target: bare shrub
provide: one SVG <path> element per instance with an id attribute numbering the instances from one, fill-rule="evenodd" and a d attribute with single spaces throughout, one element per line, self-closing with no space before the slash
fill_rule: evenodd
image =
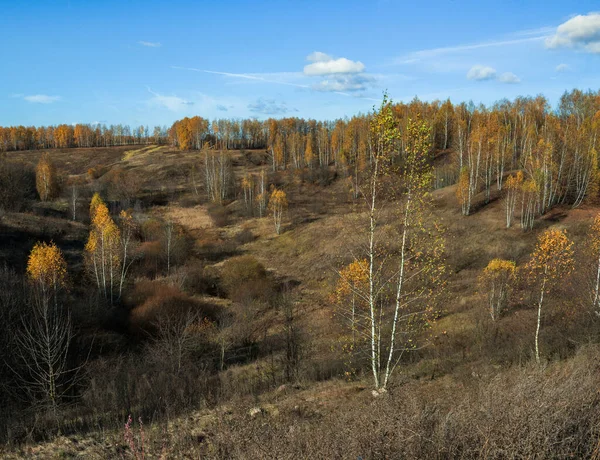
<path id="1" fill-rule="evenodd" d="M 212 203 L 207 207 L 207 211 L 214 225 L 219 228 L 227 226 L 229 222 L 229 213 L 227 209 L 223 206 L 219 204 Z"/>
<path id="2" fill-rule="evenodd" d="M 245 298 L 267 300 L 271 295 L 273 291 L 273 287 L 272 282 L 269 278 L 265 268 L 258 260 L 253 257 L 248 255 L 244 255 L 227 260 L 223 265 L 221 272 L 221 284 L 228 296 L 234 300 L 240 301 Z"/>

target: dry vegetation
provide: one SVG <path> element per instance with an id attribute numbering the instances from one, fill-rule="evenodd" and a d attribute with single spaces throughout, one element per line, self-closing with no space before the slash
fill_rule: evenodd
<path id="1" fill-rule="evenodd" d="M 2 320 L 0 346 L 4 354 L 0 426 L 2 458 L 141 458 L 141 445 L 149 458 L 600 458 L 600 320 L 584 308 L 585 274 L 582 268 L 552 292 L 541 338 L 544 360 L 540 367 L 532 363 L 536 313 L 531 286 L 521 277 L 502 317 L 492 322 L 478 280 L 489 261 L 497 257 L 525 265 L 540 233 L 547 228 L 566 229 L 577 247 L 585 247 L 586 236 L 597 207 L 588 203 L 575 210 L 558 205 L 537 221 L 533 233 L 505 227 L 502 194 L 493 188 L 489 205 L 483 195 L 474 197 L 471 215 L 463 217 L 455 198 L 456 184 L 433 192 L 434 213 L 445 231 L 446 289 L 436 305 L 437 319 L 419 335 L 417 349 L 405 354 L 387 393 L 373 398 L 363 357 L 357 373 L 347 374 L 348 355 L 343 348 L 346 333 L 331 296 L 341 267 L 349 263 L 363 242 L 359 231 L 367 218 L 359 199 L 354 199 L 346 181 L 327 167 L 320 174 L 327 180 L 313 181 L 306 170 L 269 172 L 269 182 L 285 190 L 289 206 L 279 236 L 275 233 L 272 218 L 252 216 L 245 211 L 239 184 L 244 175 L 264 168 L 265 150 L 229 152 L 236 186 L 229 199 L 210 204 L 203 184 L 197 194 L 190 172 L 202 162 L 201 152 L 152 146 L 48 150 L 62 183 L 59 198 L 42 204 L 36 200 L 34 167 L 41 153 L 32 151 L 10 153 L 9 166 L 23 186 L 19 207 L 4 206 L 0 219 L 0 301 Z M 64 297 L 77 332 L 68 355 L 72 365 L 86 367 L 55 415 L 40 406 L 26 404 L 11 371 L 9 328 L 29 302 L 23 276 L 28 253 L 37 240 L 54 241 L 65 255 L 71 281 Z M 83 252 L 88 230 L 88 204 L 93 192 L 100 192 L 115 217 L 121 209 L 132 209 L 137 225 L 135 255 L 123 300 L 111 305 L 92 292 L 93 282 L 84 268 Z M 77 219 L 71 221 L 69 180 L 81 178 Z M 383 211 L 381 224 L 384 234 L 392 234 L 399 223 L 392 212 Z M 123 427 L 129 415 L 133 417 L 131 442 L 123 438 Z M 586 255 L 580 251 L 575 257 L 582 262 Z M 142 441 L 138 417 L 144 422 Z"/>

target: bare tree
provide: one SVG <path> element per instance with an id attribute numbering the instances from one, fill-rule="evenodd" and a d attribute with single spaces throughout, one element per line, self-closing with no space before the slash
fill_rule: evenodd
<path id="1" fill-rule="evenodd" d="M 76 184 L 72 184 L 71 187 L 71 193 L 70 200 L 72 215 L 72 220 L 75 221 L 76 217 L 77 207 L 79 199 L 79 188 Z"/>

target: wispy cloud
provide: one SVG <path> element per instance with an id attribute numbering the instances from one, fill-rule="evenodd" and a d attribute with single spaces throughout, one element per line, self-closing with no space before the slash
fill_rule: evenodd
<path id="1" fill-rule="evenodd" d="M 249 111 L 266 115 L 282 115 L 291 112 L 295 112 L 299 111 L 295 108 L 289 108 L 285 102 L 278 102 L 274 99 L 260 98 L 254 102 L 247 105 Z"/>
<path id="2" fill-rule="evenodd" d="M 175 96 L 168 96 L 162 95 L 151 90 L 151 88 L 147 87 L 148 92 L 154 96 L 148 101 L 150 105 L 162 107 L 174 112 L 180 112 L 190 107 L 194 102 L 186 100 L 182 98 Z"/>
<path id="3" fill-rule="evenodd" d="M 312 88 L 318 91 L 347 92 L 362 91 L 367 90 L 368 85 L 374 82 L 374 78 L 367 75 L 344 75 L 340 76 L 332 76 L 313 85 Z"/>
<path id="4" fill-rule="evenodd" d="M 61 100 L 61 96 L 53 96 L 42 94 L 31 95 L 19 94 L 11 94 L 10 97 L 15 98 L 22 99 L 28 102 L 33 103 L 46 104 L 50 104 Z"/>
<path id="5" fill-rule="evenodd" d="M 558 65 L 557 65 L 555 69 L 556 72 L 560 72 L 561 73 L 570 70 L 570 66 L 568 64 L 562 63 Z"/>
<path id="6" fill-rule="evenodd" d="M 289 80 L 301 81 L 308 78 L 301 73 L 295 72 L 283 72 L 259 74 L 251 73 L 236 73 L 194 68 L 177 66 L 170 66 L 174 69 L 190 71 L 217 75 L 221 75 L 226 77 L 257 82 L 262 82 L 318 91 L 326 91 L 345 96 L 354 97 L 370 100 L 380 100 L 356 94 L 350 94 L 346 91 L 357 91 L 359 85 L 362 89 L 366 89 L 365 83 L 368 81 L 374 81 L 374 77 L 363 74 L 355 75 L 351 78 L 343 75 L 333 75 L 328 77 L 328 79 L 315 84 L 297 83 Z"/>
<path id="7" fill-rule="evenodd" d="M 520 83 L 521 79 L 514 74 L 514 73 L 510 72 L 506 72 L 499 75 L 498 80 L 502 83 L 511 84 L 515 84 Z"/>
<path id="8" fill-rule="evenodd" d="M 309 88 L 309 85 L 301 84 L 269 78 L 261 75 L 262 74 L 242 73 L 236 73 L 217 71 L 201 69 L 186 67 L 172 66 L 173 69 L 184 70 L 204 73 L 220 75 L 228 77 L 245 79 L 283 85 L 296 87 L 303 88 Z"/>
<path id="9" fill-rule="evenodd" d="M 143 45 L 141 46 L 156 48 L 156 47 L 160 47 L 163 45 L 159 42 L 140 41 L 138 41 L 138 44 Z"/>
<path id="10" fill-rule="evenodd" d="M 600 54 L 600 13 L 593 12 L 586 15 L 579 15 L 575 16 L 558 26 L 555 34 L 545 40 L 546 47 L 551 49 L 560 48 L 570 48 L 582 50 L 589 53 Z"/>
<path id="11" fill-rule="evenodd" d="M 509 39 L 505 40 L 489 41 L 445 47 L 434 48 L 415 51 L 408 53 L 393 60 L 393 64 L 411 64 L 445 55 L 454 54 L 474 50 L 496 47 L 503 47 L 544 40 L 548 37 L 547 33 L 547 29 L 539 29 L 536 31 L 530 31 L 531 34 L 538 33 L 543 33 L 542 35 L 528 36 L 521 38 Z"/>

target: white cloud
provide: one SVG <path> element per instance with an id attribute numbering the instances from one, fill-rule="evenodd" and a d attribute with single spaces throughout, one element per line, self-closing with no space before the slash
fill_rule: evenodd
<path id="1" fill-rule="evenodd" d="M 252 112 L 259 113 L 266 115 L 281 115 L 285 114 L 289 112 L 297 112 L 298 110 L 294 108 L 289 108 L 285 102 L 278 102 L 273 99 L 259 98 L 256 102 L 248 104 L 247 108 Z"/>
<path id="2" fill-rule="evenodd" d="M 353 61 L 346 58 L 334 58 L 324 53 L 316 51 L 308 55 L 306 59 L 312 63 L 305 66 L 304 69 L 304 74 L 308 76 L 319 76 L 337 74 L 354 74 L 363 72 L 365 68 L 364 64 L 359 61 Z"/>
<path id="3" fill-rule="evenodd" d="M 148 87 L 148 91 L 154 96 L 147 102 L 151 105 L 162 107 L 174 112 L 180 112 L 186 109 L 195 103 L 176 96 L 165 96 L 158 93 L 154 92 Z"/>
<path id="4" fill-rule="evenodd" d="M 52 96 L 41 94 L 35 95 L 20 95 L 17 97 L 22 97 L 24 100 L 32 103 L 49 104 L 59 101 L 62 98 L 59 96 Z"/>
<path id="5" fill-rule="evenodd" d="M 510 72 L 505 72 L 498 77 L 498 81 L 509 84 L 515 84 L 520 82 L 520 80 L 514 73 Z"/>
<path id="6" fill-rule="evenodd" d="M 600 54 L 600 13 L 590 13 L 586 15 L 579 15 L 575 16 L 558 26 L 554 35 L 545 40 L 546 47 L 553 49 L 558 48 L 567 48 L 580 49 L 590 53 L 595 53 Z"/>
<path id="7" fill-rule="evenodd" d="M 160 42 L 139 41 L 138 41 L 138 45 L 139 44 L 146 47 L 154 47 L 152 48 L 160 47 L 162 46 Z"/>
<path id="8" fill-rule="evenodd" d="M 555 67 L 556 72 L 565 72 L 569 70 L 571 70 L 570 69 L 569 65 L 565 64 L 566 63 L 562 63 Z"/>
<path id="9" fill-rule="evenodd" d="M 471 80 L 480 81 L 495 79 L 496 77 L 496 71 L 493 67 L 479 65 L 475 65 L 468 71 L 467 75 L 467 79 Z"/>

